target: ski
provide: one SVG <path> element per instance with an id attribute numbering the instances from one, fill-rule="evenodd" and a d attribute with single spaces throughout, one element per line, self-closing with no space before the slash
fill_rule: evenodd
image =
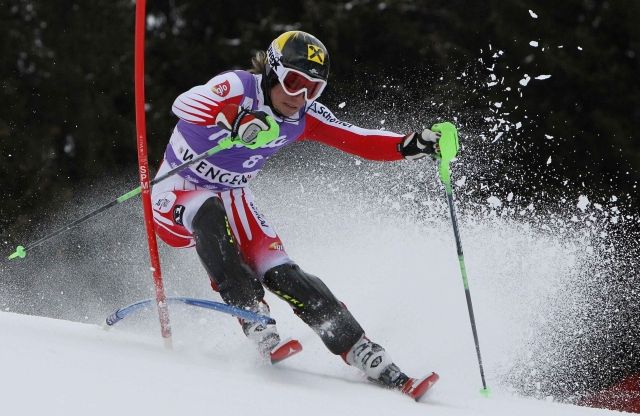
<path id="1" fill-rule="evenodd" d="M 401 379 L 394 383 L 388 384 L 383 381 L 370 378 L 367 380 L 373 384 L 374 384 L 389 390 L 397 391 L 415 400 L 416 402 L 420 400 L 434 384 L 438 381 L 439 377 L 437 373 L 433 372 L 428 375 L 420 379 L 409 377 L 403 374 Z"/>
<path id="2" fill-rule="evenodd" d="M 401 388 L 401 392 L 406 395 L 412 398 L 416 401 L 419 401 L 424 394 L 438 381 L 439 377 L 437 373 L 433 372 L 425 377 L 421 379 L 411 378 L 408 379 Z"/>
<path id="3" fill-rule="evenodd" d="M 299 341 L 294 339 L 289 338 L 276 345 L 270 352 L 270 359 L 272 364 L 278 363 L 302 351 L 302 346 Z"/>

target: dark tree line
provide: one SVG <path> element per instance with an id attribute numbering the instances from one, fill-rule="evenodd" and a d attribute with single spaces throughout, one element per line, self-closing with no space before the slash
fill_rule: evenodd
<path id="1" fill-rule="evenodd" d="M 520 0 L 475 2 L 427 1 L 351 1 L 347 2 L 281 1 L 248 2 L 195 0 L 185 1 L 148 1 L 147 76 L 148 117 L 152 166 L 159 159 L 174 120 L 169 107 L 177 94 L 225 69 L 247 67 L 252 52 L 265 48 L 269 41 L 285 29 L 300 28 L 316 34 L 329 47 L 333 62 L 330 86 L 323 100 L 334 107 L 345 97 L 360 97 L 394 112 L 399 122 L 407 108 L 402 104 L 435 101 L 444 105 L 436 115 L 445 118 L 457 113 L 469 133 L 485 132 L 491 123 L 482 123 L 495 102 L 503 103 L 501 111 L 510 122 L 526 121 L 516 138 L 521 148 L 501 154 L 507 161 L 494 169 L 497 183 L 501 174 L 543 165 L 549 155 L 554 154 L 555 174 L 534 173 L 540 188 L 559 189 L 561 180 L 568 177 L 578 183 L 586 181 L 591 191 L 626 193 L 636 202 L 640 146 L 634 139 L 634 126 L 640 125 L 639 32 L 640 3 L 633 1 L 597 2 L 590 0 L 527 2 Z M 133 2 L 121 0 L 83 2 L 73 1 L 4 0 L 0 15 L 2 37 L 0 134 L 3 228 L 23 225 L 41 205 L 70 198 L 77 181 L 111 175 L 131 168 L 136 158 L 132 90 Z M 551 78 L 517 90 L 522 75 L 552 74 Z M 397 88 L 385 91 L 385 102 L 375 103 L 385 83 Z M 502 83 L 498 87 L 485 88 L 492 72 Z M 479 140 L 471 133 L 464 140 L 471 146 Z M 526 190 L 530 184 L 521 181 L 510 186 Z M 413 125 L 432 121 L 411 119 Z M 499 60 L 490 57 L 500 51 Z"/>

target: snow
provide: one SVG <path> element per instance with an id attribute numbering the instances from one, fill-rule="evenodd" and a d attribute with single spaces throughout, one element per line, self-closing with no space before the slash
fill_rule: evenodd
<path id="1" fill-rule="evenodd" d="M 503 205 L 500 199 L 495 196 L 492 196 L 487 199 L 487 201 L 488 203 L 491 208 L 497 208 Z"/>
<path id="2" fill-rule="evenodd" d="M 318 358 L 311 352 L 302 354 L 274 367 L 234 358 L 233 351 L 209 352 L 199 349 L 198 345 L 180 345 L 171 350 L 163 348 L 159 337 L 146 337 L 118 330 L 105 330 L 101 326 L 2 312 L 0 318 L 3 340 L 0 344 L 0 362 L 3 372 L 0 384 L 3 394 L 0 410 L 1 414 L 94 415 L 138 414 L 171 415 L 210 412 L 229 415 L 252 414 L 272 415 L 281 414 L 283 408 L 304 410 L 305 415 L 350 414 L 368 409 L 367 414 L 389 414 L 420 415 L 428 411 L 430 415 L 507 415 L 517 412 L 521 415 L 555 414 L 572 415 L 606 415 L 614 412 L 495 395 L 488 399 L 481 398 L 474 390 L 466 391 L 446 382 L 435 388 L 426 403 L 415 403 L 403 396 L 351 378 L 341 378 L 329 369 L 320 370 L 304 363 L 333 359 L 325 354 Z"/>
<path id="3" fill-rule="evenodd" d="M 106 331 L 98 318 L 82 323 L 0 312 L 1 415 L 120 415 L 137 414 L 168 415 L 202 413 L 237 415 L 274 415 L 293 410 L 310 416 L 336 414 L 457 416 L 461 415 L 612 415 L 618 413 L 519 396 L 509 382 L 524 357 L 547 358 L 536 343 L 545 336 L 535 326 L 544 310 L 558 311 L 557 305 L 572 304 L 574 291 L 562 292 L 584 283 L 577 270 L 587 262 L 590 243 L 569 233 L 542 235 L 526 221 L 500 220 L 500 213 L 514 208 L 521 197 L 492 195 L 482 207 L 496 217 L 491 220 L 459 211 L 459 224 L 486 376 L 492 397 L 483 399 L 478 366 L 450 220 L 440 187 L 426 193 L 423 186 L 412 188 L 407 184 L 394 196 L 389 190 L 376 194 L 384 171 L 369 163 L 355 164 L 349 156 L 342 167 L 329 164 L 305 175 L 284 164 L 293 174 L 284 175 L 276 169 L 262 171 L 261 183 L 254 190 L 262 212 L 278 230 L 291 257 L 307 271 L 320 277 L 360 321 L 368 336 L 385 347 L 396 362 L 407 374 L 417 377 L 436 370 L 442 377 L 422 403 L 415 403 L 400 394 L 367 383 L 359 372 L 326 350 L 318 337 L 272 294 L 266 295 L 282 336 L 300 339 L 304 352 L 274 367 L 262 363 L 234 319 L 214 312 L 181 306 L 170 306 L 174 349 L 163 347 L 156 310 L 142 311 Z M 165 284 L 169 294 L 220 299 L 208 289 L 208 281 L 193 251 L 161 249 Z M 44 266 L 53 277 L 43 280 L 43 285 L 85 274 L 93 268 L 98 247 L 86 257 L 86 269 L 77 264 Z M 73 320 L 95 315 L 91 303 L 99 303 L 98 294 L 75 304 Z M 375 186 L 360 192 L 355 180 L 345 183 L 334 180 L 336 170 L 352 179 L 365 172 Z M 112 264 L 110 273 L 128 275 L 134 260 Z M 582 195 L 577 208 L 573 199 L 567 204 L 582 218 L 590 203 Z M 44 292 L 42 301 L 63 305 L 74 300 Z M 545 207 L 531 203 L 519 213 L 525 220 Z M 456 187 L 473 190 L 478 182 L 456 176 Z M 544 377 L 529 377 L 528 387 L 544 392 Z M 141 241 L 137 241 L 132 257 L 148 258 Z M 32 267 L 45 252 L 45 248 L 26 259 L 25 267 Z M 415 165 L 415 175 L 424 174 L 425 165 Z M 114 309 L 127 303 L 109 305 Z"/>
<path id="4" fill-rule="evenodd" d="M 529 9 L 530 10 L 528 10 L 531 17 L 535 19 L 539 18 L 538 17 L 538 15 L 536 13 Z"/>
<path id="5" fill-rule="evenodd" d="M 577 207 L 584 213 L 590 204 L 590 202 L 589 200 L 586 196 L 582 195 L 580 195 L 578 199 L 578 202 Z"/>
<path id="6" fill-rule="evenodd" d="M 530 40 L 529 45 L 533 47 L 538 47 L 539 43 L 536 41 L 531 41 Z"/>
<path id="7" fill-rule="evenodd" d="M 285 204 L 275 200 L 274 219 L 289 218 L 278 227 L 291 255 L 308 271 L 320 276 L 360 320 L 370 337 L 384 346 L 402 369 L 414 377 L 436 370 L 442 378 L 421 404 L 399 394 L 368 384 L 358 372 L 327 351 L 314 333 L 293 315 L 288 306 L 270 294 L 266 295 L 282 335 L 298 337 L 305 349 L 302 353 L 273 367 L 261 362 L 232 317 L 180 305 L 170 307 L 174 346 L 171 351 L 163 347 L 156 310 L 143 311 L 108 330 L 97 323 L 88 324 L 1 312 L 0 377 L 0 415 L 116 415 L 139 414 L 166 415 L 206 413 L 237 415 L 276 415 L 287 409 L 313 416 L 337 414 L 458 416 L 462 415 L 612 415 L 616 412 L 520 397 L 501 382 L 501 373 L 531 344 L 526 334 L 535 303 L 553 294 L 555 278 L 567 275 L 570 241 L 552 241 L 531 235 L 518 225 L 493 226 L 469 225 L 463 216 L 460 224 L 488 385 L 492 391 L 490 399 L 480 396 L 480 378 L 451 227 L 446 222 L 425 228 L 399 222 L 397 217 L 363 216 L 353 201 L 344 201 L 344 218 L 299 215 L 299 206 L 292 199 Z M 300 181 L 311 191 L 300 197 L 312 206 L 327 195 L 315 191 L 314 184 Z M 518 258 L 519 267 L 530 272 L 511 274 L 503 259 Z M 171 256 L 189 256 L 190 263 L 197 264 L 192 252 L 182 251 Z M 397 207 L 413 199 L 388 200 L 389 205 Z M 495 196 L 488 203 L 503 204 Z"/>

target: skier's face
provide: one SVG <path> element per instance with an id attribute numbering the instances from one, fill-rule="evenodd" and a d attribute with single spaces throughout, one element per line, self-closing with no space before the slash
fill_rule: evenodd
<path id="1" fill-rule="evenodd" d="M 271 89 L 271 101 L 276 111 L 287 117 L 291 117 L 297 114 L 302 109 L 305 104 L 305 93 L 303 90 L 299 95 L 292 96 L 285 93 L 282 86 L 279 83 Z"/>

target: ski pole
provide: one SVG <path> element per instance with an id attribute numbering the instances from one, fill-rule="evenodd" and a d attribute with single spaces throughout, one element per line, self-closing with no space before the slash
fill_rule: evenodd
<path id="1" fill-rule="evenodd" d="M 472 331 L 474 339 L 482 384 L 483 388 L 479 391 L 483 396 L 488 397 L 490 393 L 486 383 L 475 319 L 469 287 L 461 240 L 458 227 L 451 182 L 451 175 L 450 162 L 457 154 L 459 147 L 457 131 L 453 123 L 445 122 L 434 125 L 431 130 L 441 132 L 441 137 L 439 141 L 440 154 L 439 175 L 444 186 L 452 223 L 456 244 L 459 264 L 465 291 L 466 299 Z"/>
<path id="2" fill-rule="evenodd" d="M 274 140 L 279 137 L 279 126 L 269 115 L 267 119 L 270 129 L 266 131 L 259 132 L 256 138 L 252 142 L 247 143 L 239 139 L 232 139 L 230 136 L 222 140 L 214 147 L 192 159 L 176 167 L 165 174 L 156 178 L 149 183 L 154 186 L 186 168 L 204 159 L 217 153 L 222 150 L 231 148 L 236 143 L 247 147 L 253 149 L 257 148 Z M 69 230 L 81 224 L 114 206 L 124 202 L 140 194 L 143 189 L 139 186 L 80 218 L 25 246 L 21 245 L 17 246 L 15 252 L 8 256 L 9 260 L 17 258 L 25 258 L 28 251 Z"/>

